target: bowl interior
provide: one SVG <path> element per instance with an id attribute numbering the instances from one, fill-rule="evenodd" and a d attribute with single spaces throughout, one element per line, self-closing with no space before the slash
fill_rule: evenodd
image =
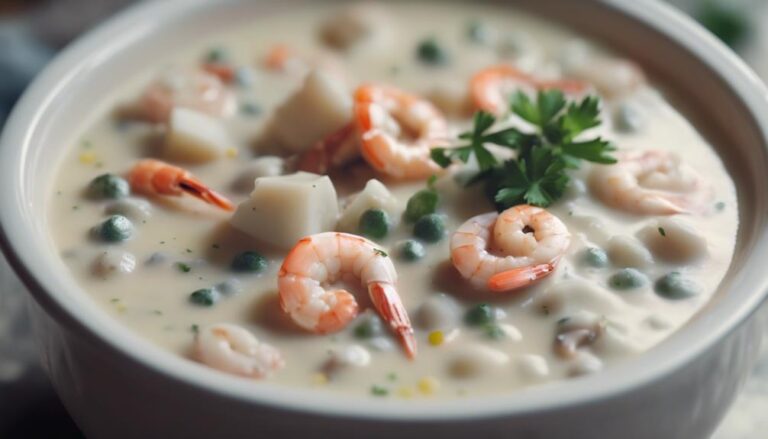
<path id="1" fill-rule="evenodd" d="M 131 80 L 143 72 L 148 60 L 162 59 L 163 55 L 222 29 L 243 25 L 259 15 L 299 6 L 303 1 L 193 0 L 172 0 L 139 5 L 100 27 L 68 49 L 41 75 L 19 104 L 7 126 L 0 151 L 0 184 L 7 189 L 0 201 L 3 246 L 17 271 L 46 311 L 94 344 L 167 377 L 235 398 L 327 413 L 381 417 L 415 418 L 522 412 L 605 397 L 639 386 L 682 365 L 724 335 L 756 308 L 766 290 L 766 276 L 759 259 L 768 253 L 766 236 L 768 171 L 766 124 L 754 116 L 768 113 L 763 85 L 731 52 L 691 22 L 661 3 L 613 0 L 578 2 L 521 0 L 495 3 L 514 4 L 568 25 L 636 59 L 665 87 L 716 148 L 737 184 L 741 222 L 733 265 L 712 304 L 671 338 L 638 359 L 615 366 L 596 376 L 532 388 L 508 395 L 479 398 L 475 401 L 433 401 L 407 406 L 398 406 L 352 396 L 332 396 L 317 392 L 283 388 L 266 383 L 254 384 L 214 372 L 165 352 L 130 332 L 100 309 L 76 283 L 60 259 L 50 234 L 47 205 L 58 164 L 82 131 L 105 107 L 104 96 L 111 96 L 115 85 Z"/>

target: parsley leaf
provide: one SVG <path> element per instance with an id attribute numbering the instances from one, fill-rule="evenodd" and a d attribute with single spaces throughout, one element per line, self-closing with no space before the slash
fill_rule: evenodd
<path id="1" fill-rule="evenodd" d="M 432 150 L 432 159 L 443 168 L 457 161 L 465 164 L 474 156 L 480 171 L 467 184 L 483 183 L 490 200 L 501 210 L 523 203 L 544 207 L 548 206 L 562 197 L 570 181 L 567 170 L 578 168 L 582 160 L 603 164 L 611 164 L 616 162 L 611 153 L 617 149 L 608 141 L 600 137 L 576 141 L 588 130 L 600 125 L 600 105 L 598 97 L 590 96 L 569 103 L 561 90 L 552 89 L 539 92 L 534 100 L 520 90 L 511 96 L 510 110 L 525 121 L 533 125 L 534 133 L 524 132 L 515 127 L 508 127 L 493 131 L 497 118 L 490 113 L 479 111 L 474 115 L 472 130 L 459 135 L 460 144 L 451 148 L 436 148 Z M 502 162 L 486 147 L 491 144 L 516 150 L 516 156 Z"/>

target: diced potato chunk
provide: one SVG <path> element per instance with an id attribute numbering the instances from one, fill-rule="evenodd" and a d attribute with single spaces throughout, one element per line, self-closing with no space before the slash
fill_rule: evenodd
<path id="1" fill-rule="evenodd" d="M 706 238 L 692 224 L 681 219 L 664 218 L 641 230 L 638 235 L 659 259 L 676 264 L 689 264 L 699 261 L 707 255 L 708 251 Z"/>
<path id="2" fill-rule="evenodd" d="M 301 88 L 276 109 L 271 123 L 270 132 L 271 137 L 280 145 L 285 154 L 292 154 L 303 152 L 332 133 L 340 129 L 352 120 L 352 99 L 351 94 L 342 83 L 323 72 L 316 70 L 310 73 Z"/>
<path id="3" fill-rule="evenodd" d="M 337 220 L 339 210 L 336 193 L 333 185 L 329 177 L 308 173 L 301 172 L 290 175 L 258 178 L 249 199 L 240 204 L 231 221 L 233 226 L 259 240 L 284 249 L 291 248 L 301 238 L 308 235 L 333 230 Z"/>
<path id="4" fill-rule="evenodd" d="M 321 38 L 329 45 L 335 48 L 346 50 L 362 43 L 386 37 L 391 24 L 391 18 L 387 11 L 379 4 L 368 2 L 353 5 L 341 11 L 324 22 L 320 30 Z"/>
<path id="5" fill-rule="evenodd" d="M 170 159 L 191 162 L 204 162 L 213 160 L 222 156 L 227 148 L 233 147 L 233 145 L 225 129 L 217 119 L 202 113 L 179 107 L 172 110 L 165 142 L 164 154 Z"/>
<path id="6" fill-rule="evenodd" d="M 398 201 L 381 182 L 375 179 L 372 179 L 367 182 L 365 187 L 361 192 L 354 196 L 344 209 L 337 226 L 337 230 L 345 232 L 353 233 L 357 232 L 359 220 L 361 216 L 366 210 L 373 209 L 380 209 L 386 212 L 394 223 L 399 220 L 403 208 L 399 205 Z"/>

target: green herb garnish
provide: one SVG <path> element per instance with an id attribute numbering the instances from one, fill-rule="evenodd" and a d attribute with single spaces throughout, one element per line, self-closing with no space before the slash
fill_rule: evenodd
<path id="1" fill-rule="evenodd" d="M 662 227 L 658 227 L 658 231 L 659 233 L 662 237 L 666 237 L 666 232 L 664 228 Z"/>
<path id="2" fill-rule="evenodd" d="M 610 142 L 600 137 L 576 140 L 586 131 L 600 125 L 599 110 L 599 98 L 592 96 L 568 103 L 560 90 L 552 89 L 539 92 L 535 101 L 520 91 L 511 97 L 510 110 L 534 128 L 532 133 L 524 132 L 514 127 L 491 130 L 497 120 L 492 114 L 480 110 L 474 115 L 473 129 L 460 135 L 461 144 L 454 148 L 434 148 L 431 153 L 432 159 L 443 168 L 457 161 L 467 163 L 473 155 L 481 171 L 467 184 L 483 182 L 491 200 L 500 211 L 514 205 L 525 203 L 543 207 L 547 207 L 562 196 L 570 181 L 567 170 L 578 168 L 581 160 L 604 164 L 612 164 L 617 161 L 609 154 L 616 149 Z M 488 143 L 517 151 L 516 157 L 502 162 L 487 148 Z"/>

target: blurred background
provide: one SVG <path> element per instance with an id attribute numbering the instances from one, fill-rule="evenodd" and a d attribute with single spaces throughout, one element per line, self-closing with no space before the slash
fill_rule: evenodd
<path id="1" fill-rule="evenodd" d="M 37 354 L 25 317 L 23 288 L 11 271 L 4 258 L 0 255 L 0 438 L 8 439 L 61 438 L 78 438 L 83 437 L 69 418 L 40 368 Z M 73 39 L 136 0 L 0 0 L 0 129 L 16 101 L 26 86 L 57 52 Z M 764 79 L 768 79 L 768 30 L 763 30 L 768 22 L 768 0 L 668 0 L 692 16 L 740 54 Z M 713 439 L 757 439 L 768 436 L 768 355 L 764 354 L 735 405 Z M 663 1 L 659 0 L 623 0 L 628 1 Z"/>

